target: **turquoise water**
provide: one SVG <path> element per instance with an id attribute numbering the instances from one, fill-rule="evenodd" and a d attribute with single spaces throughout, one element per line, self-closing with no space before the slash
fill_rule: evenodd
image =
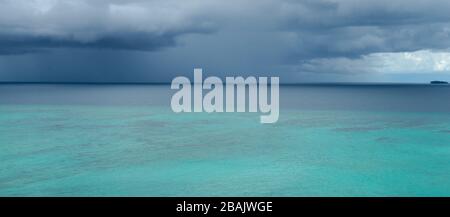
<path id="1" fill-rule="evenodd" d="M 279 121 L 275 124 L 263 125 L 259 123 L 259 114 L 243 113 L 190 113 L 174 114 L 167 105 L 98 103 L 80 103 L 58 104 L 46 102 L 39 103 L 5 102 L 0 107 L 0 196 L 7 196 L 336 196 L 450 196 L 450 113 L 442 112 L 330 109 L 307 109 L 290 106 L 282 107 Z"/>

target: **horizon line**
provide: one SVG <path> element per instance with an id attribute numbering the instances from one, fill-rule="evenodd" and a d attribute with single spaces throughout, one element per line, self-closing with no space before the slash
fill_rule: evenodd
<path id="1" fill-rule="evenodd" d="M 0 81 L 0 85 L 13 84 L 42 84 L 59 85 L 57 84 L 66 85 L 170 85 L 172 82 L 105 82 L 87 81 L 89 82 L 81 81 L 69 81 L 71 82 L 65 81 Z M 426 82 L 384 82 L 341 82 L 302 82 L 282 83 L 278 84 L 281 86 L 310 85 L 437 85 L 429 83 L 432 81 Z M 192 81 L 191 84 L 195 84 Z"/>

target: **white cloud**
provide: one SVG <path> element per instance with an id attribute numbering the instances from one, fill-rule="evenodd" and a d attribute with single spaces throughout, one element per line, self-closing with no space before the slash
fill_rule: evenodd
<path id="1" fill-rule="evenodd" d="M 336 58 L 318 58 L 307 61 L 301 65 L 298 70 L 309 72 L 344 73 L 376 73 L 387 74 L 410 73 L 450 73 L 450 52 L 435 52 L 428 50 L 421 50 L 414 52 L 377 53 L 364 55 L 360 58 L 354 58 L 354 59 L 342 57 Z"/>

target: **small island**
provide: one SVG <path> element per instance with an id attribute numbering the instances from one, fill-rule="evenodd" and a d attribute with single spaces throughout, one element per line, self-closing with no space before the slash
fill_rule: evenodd
<path id="1" fill-rule="evenodd" d="M 430 84 L 450 84 L 448 82 L 444 81 L 431 81 Z"/>

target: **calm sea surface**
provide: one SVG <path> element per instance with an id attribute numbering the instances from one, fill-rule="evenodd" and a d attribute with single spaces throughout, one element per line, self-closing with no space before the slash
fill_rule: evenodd
<path id="1" fill-rule="evenodd" d="M 414 85 L 320 85 L 282 86 L 280 90 L 280 120 L 275 124 L 259 124 L 259 113 L 172 113 L 169 101 L 173 93 L 168 85 L 32 85 L 0 84 L 0 196 L 223 196 L 450 196 L 450 86 Z"/>

